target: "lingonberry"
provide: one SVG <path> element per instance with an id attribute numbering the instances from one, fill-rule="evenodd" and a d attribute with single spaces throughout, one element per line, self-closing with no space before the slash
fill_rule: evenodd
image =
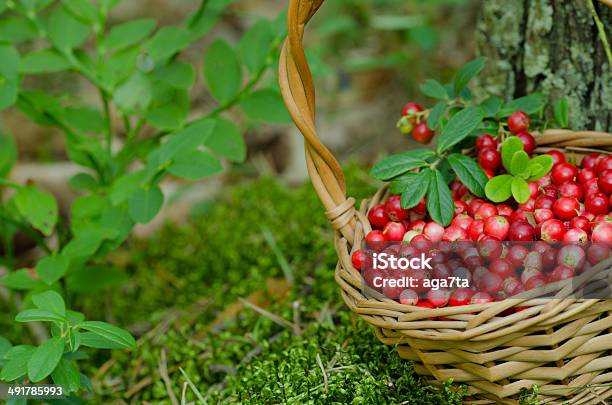
<path id="1" fill-rule="evenodd" d="M 467 239 L 467 234 L 465 230 L 458 226 L 452 225 L 445 229 L 443 235 L 442 240 L 451 242 L 465 240 Z"/>
<path id="2" fill-rule="evenodd" d="M 598 243 L 594 243 L 588 248 L 587 255 L 587 259 L 590 264 L 594 265 L 606 259 L 610 256 L 610 248 L 605 244 Z"/>
<path id="3" fill-rule="evenodd" d="M 565 234 L 566 230 L 563 224 L 560 220 L 556 219 L 550 219 L 541 224 L 541 239 L 548 242 L 557 242 L 562 241 Z"/>
<path id="4" fill-rule="evenodd" d="M 408 305 L 417 305 L 419 301 L 419 298 L 418 293 L 411 289 L 405 289 L 400 293 L 399 297 L 399 301 L 401 304 Z"/>
<path id="5" fill-rule="evenodd" d="M 474 220 L 470 226 L 468 233 L 469 239 L 473 241 L 477 241 L 480 236 L 484 233 L 484 221 L 480 220 Z"/>
<path id="6" fill-rule="evenodd" d="M 547 195 L 544 195 L 537 198 L 534 206 L 535 210 L 540 209 L 547 209 L 551 210 L 556 199 L 552 197 Z"/>
<path id="7" fill-rule="evenodd" d="M 366 252 L 362 249 L 358 249 L 353 252 L 353 253 L 351 257 L 353 266 L 356 269 L 360 270 L 364 269 L 365 264 L 368 260 L 368 256 Z"/>
<path id="8" fill-rule="evenodd" d="M 540 269 L 535 268 L 531 267 L 528 267 L 523 270 L 520 274 L 520 280 L 522 284 L 527 285 L 527 283 L 531 278 L 536 277 L 543 277 L 543 274 Z"/>
<path id="9" fill-rule="evenodd" d="M 411 246 L 415 247 L 418 251 L 428 253 L 433 247 L 433 245 L 431 241 L 427 236 L 423 235 L 416 235 L 411 241 Z"/>
<path id="10" fill-rule="evenodd" d="M 557 255 L 557 263 L 560 265 L 565 265 L 574 269 L 575 270 L 580 270 L 584 265 L 586 261 L 586 254 L 583 249 L 579 246 L 575 244 L 570 244 L 562 247 L 559 251 Z"/>
<path id="11" fill-rule="evenodd" d="M 426 198 L 424 197 L 415 207 L 410 210 L 417 214 L 422 215 L 426 214 L 427 210 L 426 202 Z"/>
<path id="12" fill-rule="evenodd" d="M 531 155 L 536 147 L 536 142 L 533 136 L 530 134 L 526 132 L 522 132 L 515 135 L 522 141 L 525 152 L 529 155 Z"/>
<path id="13" fill-rule="evenodd" d="M 490 216 L 484 219 L 484 226 L 483 230 L 485 235 L 492 236 L 500 240 L 504 240 L 507 238 L 511 228 L 510 222 L 509 222 L 507 217 L 498 215 Z"/>
<path id="14" fill-rule="evenodd" d="M 403 239 L 402 237 L 402 242 L 406 243 L 410 243 L 414 237 L 415 237 L 421 234 L 420 233 L 416 231 L 412 231 L 410 230 L 405 233 Z"/>
<path id="15" fill-rule="evenodd" d="M 577 176 L 577 181 L 583 185 L 587 183 L 588 181 L 597 177 L 595 171 L 592 169 L 586 168 L 582 168 L 579 172 Z"/>
<path id="16" fill-rule="evenodd" d="M 449 306 L 459 306 L 468 305 L 471 299 L 475 292 L 469 288 L 459 288 L 452 292 L 449 298 L 448 303 Z"/>
<path id="17" fill-rule="evenodd" d="M 501 166 L 501 156 L 499 152 L 495 149 L 491 148 L 486 148 L 479 151 L 477 158 L 478 162 L 482 168 L 490 170 L 494 172 L 498 170 Z"/>
<path id="18" fill-rule="evenodd" d="M 595 243 L 602 243 L 608 246 L 612 246 L 612 223 L 606 221 L 600 222 L 593 227 L 592 234 L 592 241 Z"/>
<path id="19" fill-rule="evenodd" d="M 527 222 L 523 221 L 517 221 L 510 224 L 508 235 L 508 239 L 512 241 L 524 242 L 533 240 L 535 236 L 535 231 L 534 227 Z"/>
<path id="20" fill-rule="evenodd" d="M 472 280 L 472 274 L 470 270 L 464 267 L 458 267 L 452 271 L 452 276 L 455 277 L 460 280 L 466 280 L 468 284 L 471 284 Z"/>
<path id="21" fill-rule="evenodd" d="M 402 241 L 403 237 L 406 232 L 406 228 L 402 222 L 390 222 L 384 227 L 383 233 L 388 241 Z"/>
<path id="22" fill-rule="evenodd" d="M 582 186 L 575 182 L 570 181 L 560 185 L 557 190 L 558 197 L 571 197 L 577 199 L 578 201 L 582 201 L 583 195 L 583 190 Z M 611 179 L 612 181 L 612 176 Z"/>
<path id="23" fill-rule="evenodd" d="M 576 198 L 568 197 L 562 197 L 555 201 L 553 205 L 553 211 L 556 217 L 562 220 L 570 220 L 578 215 L 580 208 L 580 204 Z M 607 200 L 606 202 L 606 211 L 607 209 Z"/>
<path id="24" fill-rule="evenodd" d="M 594 178 L 589 180 L 583 185 L 584 189 L 584 192 L 585 196 L 590 196 L 588 195 L 599 193 L 601 192 L 598 185 L 598 178 Z"/>
<path id="25" fill-rule="evenodd" d="M 517 209 L 511 214 L 510 219 L 512 222 L 521 221 L 529 222 L 531 218 L 532 221 L 533 219 L 533 214 L 530 212 L 525 211 L 521 209 Z"/>
<path id="26" fill-rule="evenodd" d="M 479 136 L 476 140 L 475 145 L 478 150 L 481 150 L 486 148 L 490 148 L 497 149 L 498 144 L 497 143 L 497 142 L 491 134 L 484 134 Z"/>
<path id="27" fill-rule="evenodd" d="M 612 170 L 607 170 L 602 172 L 599 176 L 598 181 L 598 186 L 600 190 L 604 193 L 608 195 L 612 194 Z"/>
<path id="28" fill-rule="evenodd" d="M 560 264 L 552 271 L 549 277 L 549 282 L 555 282 L 567 279 L 573 278 L 575 274 L 575 269 L 564 264 Z"/>
<path id="29" fill-rule="evenodd" d="M 452 274 L 451 270 L 448 266 L 444 264 L 440 264 L 440 265 L 435 266 L 433 272 L 433 277 L 440 280 L 443 279 L 448 279 Z"/>
<path id="30" fill-rule="evenodd" d="M 418 103 L 412 102 L 407 102 L 403 107 L 401 111 L 401 117 L 410 116 L 408 119 L 400 121 L 400 130 L 404 133 L 409 133 L 412 131 L 417 120 L 416 114 L 422 112 L 423 108 Z"/>
<path id="31" fill-rule="evenodd" d="M 493 302 L 494 300 L 491 295 L 485 292 L 478 292 L 472 296 L 470 300 L 470 304 L 481 304 Z"/>
<path id="32" fill-rule="evenodd" d="M 548 249 L 548 250 L 542 253 L 542 266 L 544 271 L 550 271 L 556 264 L 556 260 L 557 254 L 556 249 Z"/>
<path id="33" fill-rule="evenodd" d="M 597 164 L 596 171 L 597 174 L 600 175 L 605 171 L 608 170 L 612 170 L 612 156 L 606 156 L 602 158 L 601 159 Z"/>
<path id="34" fill-rule="evenodd" d="M 513 212 L 514 211 L 512 207 L 506 204 L 499 204 L 498 206 L 497 204 L 498 215 L 501 215 L 510 217 Z"/>
<path id="35" fill-rule="evenodd" d="M 433 289 L 428 291 L 426 296 L 427 300 L 432 306 L 437 308 L 439 307 L 443 307 L 447 305 L 450 297 L 450 291 L 447 289 L 441 288 L 439 289 Z"/>
<path id="36" fill-rule="evenodd" d="M 383 204 L 378 204 L 371 208 L 368 214 L 368 219 L 373 228 L 379 229 L 383 229 L 385 225 L 389 222 L 389 218 L 385 211 L 385 208 Z"/>
<path id="37" fill-rule="evenodd" d="M 497 215 L 498 213 L 496 206 L 490 203 L 482 203 L 478 208 L 475 213 L 474 215 L 474 219 L 479 220 L 484 220 L 490 217 Z"/>
<path id="38" fill-rule="evenodd" d="M 560 163 L 566 162 L 565 155 L 564 153 L 558 150 L 553 149 L 547 152 L 545 152 L 553 158 L 553 165 L 556 165 Z"/>
<path id="39" fill-rule="evenodd" d="M 474 220 L 473 218 L 466 214 L 461 214 L 459 215 L 458 215 L 452 220 L 451 225 L 458 226 L 468 232 L 469 228 Z"/>
<path id="40" fill-rule="evenodd" d="M 552 184 L 551 185 L 543 187 L 541 191 L 546 196 L 551 197 L 554 199 L 558 198 L 557 197 L 557 192 L 558 188 L 556 185 Z"/>
<path id="41" fill-rule="evenodd" d="M 530 120 L 528 115 L 524 112 L 520 111 L 515 111 L 517 112 L 512 113 L 508 119 L 508 126 L 510 130 L 513 134 L 517 134 L 528 131 L 530 126 Z"/>
<path id="42" fill-rule="evenodd" d="M 475 216 L 476 212 L 480 206 L 481 205 L 485 202 L 484 201 L 480 199 L 473 199 L 468 205 L 468 215 L 469 215 L 473 217 Z"/>
<path id="43" fill-rule="evenodd" d="M 427 223 L 423 230 L 423 234 L 429 238 L 432 242 L 436 243 L 441 241 L 444 233 L 444 227 L 432 221 L 432 222 Z"/>
<path id="44" fill-rule="evenodd" d="M 362 274 L 365 282 L 370 287 L 380 291 L 380 280 L 387 278 L 387 274 L 382 270 L 377 268 L 371 267 L 366 267 Z M 376 278 L 378 280 L 375 282 Z"/>
<path id="45" fill-rule="evenodd" d="M 545 221 L 554 217 L 554 214 L 552 210 L 544 208 L 539 208 L 541 209 L 535 209 L 534 213 L 534 217 L 537 224 L 541 223 Z"/>
<path id="46" fill-rule="evenodd" d="M 488 271 L 482 275 L 479 283 L 479 287 L 482 291 L 487 293 L 491 295 L 496 295 L 503 287 L 503 279 L 498 274 Z"/>
<path id="47" fill-rule="evenodd" d="M 609 200 L 603 193 L 599 193 L 588 194 L 585 200 L 585 207 L 587 211 L 595 215 L 606 214 L 608 211 Z"/>
<path id="48" fill-rule="evenodd" d="M 591 228 L 590 223 L 590 221 L 584 216 L 577 216 L 570 221 L 570 228 L 576 228 L 584 230 L 587 234 L 590 233 Z"/>
<path id="49" fill-rule="evenodd" d="M 455 215 L 464 214 L 466 214 L 468 209 L 468 206 L 464 201 L 460 200 L 455 200 L 454 203 L 454 211 Z"/>
<path id="50" fill-rule="evenodd" d="M 367 246 L 374 250 L 379 250 L 383 248 L 387 239 L 385 235 L 382 231 L 378 230 L 372 230 L 367 234 L 365 239 Z"/>
<path id="51" fill-rule="evenodd" d="M 582 168 L 595 169 L 597 165 L 599 162 L 603 157 L 601 154 L 597 153 L 592 153 L 587 155 L 583 158 L 581 162 L 581 166 Z"/>
<path id="52" fill-rule="evenodd" d="M 424 228 L 427 224 L 424 220 L 420 219 L 415 221 L 410 223 L 410 224 L 407 228 L 408 231 L 414 231 L 418 233 L 423 233 Z"/>
<path id="53" fill-rule="evenodd" d="M 527 201 L 518 205 L 518 209 L 522 210 L 526 212 L 533 212 L 535 208 L 535 201 L 537 201 L 533 198 L 529 198 Z"/>
<path id="54" fill-rule="evenodd" d="M 537 180 L 536 181 L 537 185 L 541 187 L 545 187 L 551 184 L 552 184 L 551 173 L 549 172 L 544 176 Z"/>
<path id="55" fill-rule="evenodd" d="M 546 281 L 543 275 L 540 274 L 540 275 L 533 277 L 530 278 L 524 285 L 525 290 L 531 290 L 536 288 L 540 288 L 546 285 Z"/>
<path id="56" fill-rule="evenodd" d="M 526 246 L 522 245 L 512 245 L 509 249 L 506 258 L 511 261 L 514 266 L 517 267 L 521 266 L 524 260 L 529 252 L 529 250 Z"/>
<path id="57" fill-rule="evenodd" d="M 588 235 L 583 229 L 577 228 L 570 228 L 570 229 L 566 231 L 565 236 L 564 234 L 563 242 L 568 243 L 576 243 L 580 244 L 585 243 L 588 239 Z"/>
<path id="58" fill-rule="evenodd" d="M 490 271 L 498 275 L 503 279 L 505 279 L 515 274 L 515 270 L 513 265 L 510 260 L 503 258 L 498 258 L 491 262 L 490 267 Z"/>
<path id="59" fill-rule="evenodd" d="M 452 196 L 455 201 L 460 199 L 467 194 L 468 190 L 466 186 L 457 179 L 454 179 L 451 183 L 450 187 Z"/>
<path id="60" fill-rule="evenodd" d="M 478 251 L 481 256 L 490 260 L 496 259 L 500 257 L 503 250 L 503 246 L 501 240 L 493 236 L 486 236 L 477 242 Z"/>
<path id="61" fill-rule="evenodd" d="M 540 192 L 539 187 L 537 183 L 533 181 L 528 181 L 528 187 L 531 199 L 532 198 L 536 198 L 539 196 Z"/>
<path id="62" fill-rule="evenodd" d="M 387 298 L 395 300 L 398 300 L 402 291 L 404 290 L 404 287 L 400 287 L 396 284 L 398 283 L 393 283 L 393 284 L 389 282 L 390 283 L 385 283 L 382 288 L 382 292 Z M 392 277 L 391 277 L 386 278 L 390 281 L 398 278 Z"/>
<path id="63" fill-rule="evenodd" d="M 428 144 L 434 136 L 434 132 L 430 129 L 425 121 L 422 121 L 414 126 L 411 133 L 414 140 L 422 144 Z"/>
<path id="64" fill-rule="evenodd" d="M 408 211 L 401 207 L 401 200 L 400 196 L 393 195 L 389 197 L 385 205 L 385 211 L 388 217 L 393 221 L 401 221 L 408 217 Z"/>
<path id="65" fill-rule="evenodd" d="M 569 163 L 565 162 L 553 166 L 551 173 L 551 178 L 554 184 L 559 185 L 564 183 L 568 181 L 572 181 L 577 176 L 578 172 L 576 167 Z"/>
<path id="66" fill-rule="evenodd" d="M 494 177 L 495 177 L 495 172 L 488 168 L 482 168 L 483 172 L 485 173 L 489 180 L 490 179 Z"/>

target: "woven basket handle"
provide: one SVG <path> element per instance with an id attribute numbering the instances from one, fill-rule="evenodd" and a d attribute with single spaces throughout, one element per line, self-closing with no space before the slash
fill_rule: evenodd
<path id="1" fill-rule="evenodd" d="M 346 189 L 345 178 L 340 165 L 328 148 L 323 145 L 318 137 L 315 122 L 315 91 L 311 73 L 305 55 L 303 44 L 303 38 L 305 26 L 321 5 L 324 0 L 290 0 L 288 10 L 288 36 L 282 49 L 279 65 L 279 79 L 281 91 L 286 105 L 293 120 L 304 137 L 306 143 L 305 147 L 307 167 L 313 185 L 319 197 L 327 211 L 326 216 L 335 228 L 352 244 L 353 240 L 355 223 L 354 217 L 355 211 L 354 207 L 355 199 L 346 197 Z"/>

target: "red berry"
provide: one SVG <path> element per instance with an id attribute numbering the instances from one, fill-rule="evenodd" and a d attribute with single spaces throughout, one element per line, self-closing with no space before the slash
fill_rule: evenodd
<path id="1" fill-rule="evenodd" d="M 583 185 L 584 189 L 584 192 L 585 196 L 590 196 L 588 195 L 599 193 L 601 192 L 599 188 L 598 182 L 598 178 L 594 178 L 589 180 Z"/>
<path id="2" fill-rule="evenodd" d="M 401 304 L 408 305 L 417 305 L 419 301 L 419 297 L 418 295 L 414 290 L 410 289 L 405 289 L 400 293 L 399 297 L 399 301 Z"/>
<path id="3" fill-rule="evenodd" d="M 474 199 L 469 203 L 468 208 L 468 215 L 469 215 L 473 217 L 475 216 L 476 212 L 480 206 L 481 205 L 485 202 L 484 201 L 480 199 Z"/>
<path id="4" fill-rule="evenodd" d="M 586 261 L 586 255 L 583 249 L 579 246 L 574 244 L 570 244 L 562 247 L 559 251 L 557 255 L 557 261 L 559 265 L 565 265 L 575 270 L 580 270 L 584 265 Z"/>
<path id="5" fill-rule="evenodd" d="M 475 292 L 469 288 L 459 288 L 452 292 L 449 298 L 448 305 L 451 306 L 459 306 L 468 305 L 471 299 Z"/>
<path id="6" fill-rule="evenodd" d="M 541 223 L 545 221 L 554 217 L 554 214 L 552 210 L 544 208 L 539 208 L 541 209 L 535 209 L 534 213 L 534 217 L 537 224 Z"/>
<path id="7" fill-rule="evenodd" d="M 551 172 L 551 178 L 554 184 L 559 185 L 564 183 L 568 181 L 572 181 L 577 176 L 578 172 L 577 168 L 573 165 L 569 163 L 561 163 L 554 166 Z"/>
<path id="8" fill-rule="evenodd" d="M 571 197 L 581 201 L 583 197 L 583 188 L 577 182 L 569 181 L 559 186 L 557 191 L 558 197 Z"/>
<path id="9" fill-rule="evenodd" d="M 413 102 L 407 102 L 403 107 L 401 112 L 401 116 L 406 116 L 412 113 L 418 113 L 423 111 L 423 110 L 422 106 L 417 103 Z"/>
<path id="10" fill-rule="evenodd" d="M 414 126 L 411 133 L 414 140 L 422 144 L 428 144 L 434 136 L 434 132 L 430 129 L 425 121 L 422 121 Z"/>
<path id="11" fill-rule="evenodd" d="M 427 211 L 426 202 L 426 198 L 424 197 L 416 206 L 411 209 L 413 212 L 420 215 L 424 215 Z"/>
<path id="12" fill-rule="evenodd" d="M 612 170 L 607 170 L 602 172 L 599 176 L 598 181 L 598 186 L 600 190 L 604 193 L 608 195 L 612 195 Z"/>
<path id="13" fill-rule="evenodd" d="M 554 214 L 555 213 L 556 217 L 562 220 L 570 220 L 578 215 L 580 208 L 580 204 L 576 198 L 567 197 L 563 197 L 554 202 L 553 209 Z M 606 202 L 606 212 L 607 210 L 607 200 Z"/>
<path id="14" fill-rule="evenodd" d="M 483 134 L 478 137 L 475 144 L 477 149 L 479 150 L 487 148 L 491 148 L 496 149 L 498 145 L 497 142 L 491 134 Z"/>
<path id="15" fill-rule="evenodd" d="M 524 291 L 524 288 L 521 282 L 514 276 L 511 276 L 504 279 L 503 286 L 503 291 L 506 297 L 512 296 Z"/>
<path id="16" fill-rule="evenodd" d="M 385 205 L 385 211 L 390 220 L 395 221 L 401 221 L 408 217 L 408 211 L 401 207 L 401 200 L 400 196 L 394 196 L 389 197 Z"/>
<path id="17" fill-rule="evenodd" d="M 540 187 L 545 187 L 552 184 L 551 173 L 547 173 L 546 175 L 535 181 Z"/>
<path id="18" fill-rule="evenodd" d="M 537 201 L 533 198 L 529 198 L 526 202 L 518 205 L 518 209 L 522 210 L 526 212 L 533 212 L 535 208 L 535 201 Z"/>
<path id="19" fill-rule="evenodd" d="M 484 220 L 490 217 L 497 215 L 498 213 L 496 206 L 490 203 L 482 203 L 478 208 L 475 213 L 474 215 L 474 219 L 479 220 Z"/>
<path id="20" fill-rule="evenodd" d="M 450 187 L 451 189 L 452 196 L 455 201 L 459 200 L 464 196 L 465 196 L 468 190 L 465 185 L 458 180 L 459 179 L 454 179 L 451 183 Z"/>
<path id="21" fill-rule="evenodd" d="M 451 225 L 457 226 L 463 229 L 467 232 L 469 228 L 474 220 L 473 218 L 466 214 L 461 214 L 459 215 L 458 215 L 452 220 Z"/>
<path id="22" fill-rule="evenodd" d="M 470 304 L 480 304 L 489 303 L 494 301 L 490 294 L 489 294 L 485 292 L 478 292 L 472 296 L 471 301 L 470 299 Z"/>
<path id="23" fill-rule="evenodd" d="M 488 217 L 484 221 L 484 235 L 492 236 L 500 240 L 504 240 L 508 237 L 511 227 L 507 217 L 497 215 Z"/>
<path id="24" fill-rule="evenodd" d="M 388 282 L 387 284 L 383 284 L 382 291 L 382 292 L 386 297 L 394 300 L 398 300 L 402 291 L 403 291 L 404 287 L 400 287 L 396 284 L 392 284 Z M 388 277 L 387 280 L 390 281 L 397 280 L 397 278 L 392 277 Z"/>
<path id="25" fill-rule="evenodd" d="M 529 155 L 531 155 L 536 147 L 536 142 L 533 136 L 530 134 L 526 132 L 522 132 L 515 135 L 522 141 L 525 152 Z"/>
<path id="26" fill-rule="evenodd" d="M 484 221 L 480 220 L 474 220 L 470 226 L 470 227 L 468 231 L 468 235 L 470 240 L 475 241 L 484 233 Z"/>
<path id="27" fill-rule="evenodd" d="M 421 219 L 420 219 L 410 223 L 410 224 L 407 228 L 408 231 L 414 231 L 420 234 L 424 232 L 423 231 L 426 225 L 425 221 Z"/>
<path id="28" fill-rule="evenodd" d="M 357 249 L 351 256 L 352 262 L 354 268 L 359 270 L 363 270 L 365 263 L 367 263 L 368 259 L 368 255 L 365 251 L 361 249 Z"/>
<path id="29" fill-rule="evenodd" d="M 528 241 L 532 241 L 535 236 L 535 230 L 528 222 L 522 221 L 516 221 L 511 224 L 508 235 L 509 240 L 523 242 Z"/>
<path id="30" fill-rule="evenodd" d="M 601 193 L 588 194 L 585 200 L 585 209 L 589 212 L 595 215 L 606 214 L 608 211 L 609 202 L 608 197 Z"/>
<path id="31" fill-rule="evenodd" d="M 537 183 L 533 181 L 527 181 L 530 194 L 530 197 L 533 198 L 537 199 L 540 193 L 539 187 Z"/>
<path id="32" fill-rule="evenodd" d="M 402 241 L 403 237 L 406 232 L 406 228 L 402 222 L 390 222 L 384 227 L 383 233 L 388 241 Z"/>
<path id="33" fill-rule="evenodd" d="M 598 153 L 592 153 L 588 155 L 587 155 L 583 158 L 581 162 L 581 166 L 582 168 L 595 169 L 600 160 L 604 157 L 602 155 Z"/>
<path id="34" fill-rule="evenodd" d="M 590 233 L 591 228 L 589 219 L 584 216 L 577 216 L 570 221 L 570 228 L 576 228 L 584 230 L 587 234 Z"/>
<path id="35" fill-rule="evenodd" d="M 494 177 L 495 177 L 495 173 L 490 169 L 486 168 L 482 168 L 483 172 L 485 173 L 489 180 L 490 179 Z"/>
<path id="36" fill-rule="evenodd" d="M 501 215 L 510 217 L 510 216 L 513 212 L 514 211 L 513 208 L 506 204 L 501 204 L 497 205 L 498 214 Z"/>
<path id="37" fill-rule="evenodd" d="M 592 234 L 592 241 L 595 243 L 602 243 L 608 246 L 612 246 L 612 223 L 608 222 L 600 222 L 593 227 Z"/>
<path id="38" fill-rule="evenodd" d="M 374 250 L 379 250 L 383 248 L 387 240 L 385 235 L 382 231 L 378 230 L 373 230 L 367 234 L 365 239 L 367 246 Z"/>
<path id="39" fill-rule="evenodd" d="M 543 277 L 543 273 L 538 269 L 537 268 L 529 267 L 530 268 L 525 268 L 525 269 L 520 275 L 520 280 L 527 288 L 528 282 L 529 280 L 534 277 Z"/>
<path id="40" fill-rule="evenodd" d="M 508 251 L 507 257 L 512 263 L 516 267 L 521 266 L 524 260 L 529 253 L 529 249 L 522 245 L 512 245 Z"/>
<path id="41" fill-rule="evenodd" d="M 505 280 L 507 278 L 515 274 L 515 270 L 513 265 L 508 259 L 502 258 L 498 258 L 493 261 L 490 265 L 490 271 L 496 274 Z"/>
<path id="42" fill-rule="evenodd" d="M 450 291 L 443 288 L 435 290 L 433 289 L 427 292 L 427 300 L 432 306 L 437 308 L 439 307 L 443 307 L 447 305 L 450 297 Z"/>
<path id="43" fill-rule="evenodd" d="M 454 211 L 455 215 L 464 214 L 466 214 L 468 209 L 468 206 L 464 201 L 460 200 L 455 200 L 454 203 L 454 207 L 455 207 Z"/>
<path id="44" fill-rule="evenodd" d="M 441 241 L 444 233 L 444 227 L 434 222 L 428 222 L 423 231 L 423 234 L 429 238 L 432 242 L 437 242 Z"/>
<path id="45" fill-rule="evenodd" d="M 575 270 L 571 267 L 561 264 L 555 268 L 550 274 L 549 279 L 552 282 L 554 282 L 563 280 L 573 278 L 575 274 Z"/>
<path id="46" fill-rule="evenodd" d="M 555 199 L 557 198 L 557 192 L 558 188 L 556 185 L 552 185 L 551 183 L 551 185 L 543 187 L 542 191 L 544 195 L 552 198 Z"/>
<path id="47" fill-rule="evenodd" d="M 550 219 L 541 224 L 541 239 L 548 242 L 557 242 L 562 241 L 566 231 L 564 224 L 560 220 L 556 219 Z"/>
<path id="48" fill-rule="evenodd" d="M 411 240 L 410 244 L 416 249 L 421 252 L 425 252 L 429 253 L 429 251 L 433 248 L 433 244 L 432 243 L 427 236 L 421 235 L 417 235 Z"/>
<path id="49" fill-rule="evenodd" d="M 545 152 L 553 158 L 553 165 L 558 165 L 556 164 L 562 163 L 566 161 L 564 153 L 558 150 L 551 150 L 547 152 Z"/>
<path id="50" fill-rule="evenodd" d="M 588 235 L 583 229 L 577 228 L 570 228 L 565 234 L 563 240 L 563 242 L 568 243 L 580 243 L 578 244 L 585 243 L 588 239 Z"/>
<path id="51" fill-rule="evenodd" d="M 478 162 L 482 168 L 490 170 L 494 172 L 498 170 L 501 166 L 501 156 L 499 152 L 495 149 L 491 148 L 486 148 L 479 151 L 477 158 Z"/>
<path id="52" fill-rule="evenodd" d="M 496 295 L 503 287 L 503 279 L 497 274 L 490 271 L 485 272 L 481 278 L 479 283 L 479 287 L 482 291 L 487 293 L 491 295 Z"/>
<path id="53" fill-rule="evenodd" d="M 530 278 L 524 285 L 525 290 L 529 290 L 543 287 L 546 283 L 546 282 L 544 278 L 541 274 Z"/>
<path id="54" fill-rule="evenodd" d="M 515 111 L 508 119 L 508 126 L 510 130 L 513 134 L 517 134 L 528 131 L 530 126 L 530 121 L 529 116 L 525 113 L 521 111 Z"/>
<path id="55" fill-rule="evenodd" d="M 612 170 L 612 156 L 605 156 L 597 163 L 596 172 L 600 176 L 604 171 L 608 170 Z"/>
<path id="56" fill-rule="evenodd" d="M 450 242 L 466 240 L 467 238 L 467 234 L 465 230 L 458 226 L 452 225 L 445 229 L 442 239 L 444 241 L 450 241 Z"/>
<path id="57" fill-rule="evenodd" d="M 378 204 L 371 208 L 368 214 L 368 219 L 373 228 L 379 229 L 383 229 L 384 227 L 390 220 L 385 211 L 385 208 L 383 204 Z"/>
<path id="58" fill-rule="evenodd" d="M 605 244 L 594 244 L 589 247 L 587 253 L 587 257 L 588 261 L 592 266 L 606 259 L 610 256 L 610 248 Z"/>
<path id="59" fill-rule="evenodd" d="M 496 259 L 500 257 L 503 251 L 503 246 L 501 241 L 497 238 L 493 236 L 486 236 L 478 241 L 477 245 L 480 256 L 490 259 Z"/>
<path id="60" fill-rule="evenodd" d="M 540 209 L 547 209 L 551 210 L 555 201 L 555 198 L 545 195 L 537 198 L 536 200 L 535 207 L 534 205 L 535 210 Z"/>
<path id="61" fill-rule="evenodd" d="M 521 221 L 528 222 L 533 219 L 533 214 L 530 212 L 525 211 L 521 209 L 518 209 L 512 213 L 510 217 L 510 218 L 512 222 Z"/>
<path id="62" fill-rule="evenodd" d="M 586 168 L 582 168 L 579 172 L 577 176 L 577 181 L 583 185 L 587 183 L 588 181 L 597 177 L 595 171 L 592 169 Z"/>

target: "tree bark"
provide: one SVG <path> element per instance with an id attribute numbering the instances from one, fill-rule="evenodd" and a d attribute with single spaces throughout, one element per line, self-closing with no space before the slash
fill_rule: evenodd
<path id="1" fill-rule="evenodd" d="M 612 70 L 587 0 L 484 0 L 477 28 L 477 46 L 480 54 L 489 57 L 489 63 L 479 82 L 480 96 L 487 94 L 497 95 L 507 100 L 535 92 L 542 92 L 552 103 L 563 96 L 568 98 L 570 109 L 570 127 L 574 129 L 602 130 L 612 132 Z M 597 13 L 603 24 L 609 40 L 612 40 L 612 10 L 594 0 Z"/>

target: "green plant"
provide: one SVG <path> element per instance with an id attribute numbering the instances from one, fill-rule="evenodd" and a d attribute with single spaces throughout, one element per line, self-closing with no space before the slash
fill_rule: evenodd
<path id="1" fill-rule="evenodd" d="M 16 321 L 51 321 L 51 338 L 40 342 L 39 347 L 19 346 L 1 353 L 4 381 L 23 381 L 27 371 L 28 379 L 48 377 L 57 383 L 63 366 L 74 372 L 72 361 L 79 346 L 133 347 L 133 339 L 114 326 L 83 321 L 82 316 L 65 309 L 62 297 L 50 289 L 69 296 L 76 291 L 84 291 L 99 284 L 107 286 L 122 280 L 106 261 L 106 256 L 125 241 L 134 225 L 151 221 L 165 202 L 160 182 L 170 175 L 194 181 L 222 172 L 222 160 L 239 163 L 245 160 L 246 150 L 240 127 L 222 115 L 230 109 L 241 115 L 245 126 L 261 122 L 284 123 L 289 119 L 272 77 L 266 74 L 274 64 L 285 31 L 283 14 L 273 21 L 259 19 L 242 37 L 236 47 L 216 38 L 205 53 L 202 76 L 217 106 L 192 118 L 190 94 L 198 75 L 193 64 L 182 60 L 182 52 L 209 31 L 231 0 L 204 0 L 194 14 L 179 25 L 156 28 L 156 20 L 138 19 L 107 28 L 108 13 L 120 0 L 73 0 L 61 2 L 50 0 L 6 1 L 0 2 L 0 109 L 15 107 L 39 125 L 61 129 L 64 133 L 67 156 L 84 170 L 70 179 L 70 185 L 81 195 L 72 203 L 67 221 L 60 218 L 56 198 L 34 183 L 18 184 L 8 179 L 8 175 L 17 158 L 15 143 L 10 135 L 0 135 L 0 190 L 6 197 L 0 205 L 0 233 L 6 255 L 1 261 L 10 271 L 0 279 L 0 284 L 13 290 L 11 308 L 18 311 L 21 295 L 25 298 Z M 31 88 L 24 79 L 42 74 L 56 74 L 68 79 L 83 78 L 97 90 L 100 103 L 88 104 L 73 94 L 60 95 Z M 18 262 L 13 256 L 13 240 L 17 232 L 22 232 L 38 243 L 44 255 L 32 268 L 14 268 Z M 27 370 L 10 373 L 17 351 L 22 366 L 27 362 Z M 40 350 L 49 356 L 44 368 L 32 359 Z M 70 386 L 75 391 L 84 386 L 75 377 Z M 97 333 L 99 340 L 93 343 L 86 333 Z M 108 343 L 110 335 L 122 337 L 120 342 Z M 49 300 L 55 303 L 54 310 L 46 306 Z M 112 120 L 118 116 L 121 125 Z M 4 338 L 2 347 L 9 347 Z"/>
<path id="2" fill-rule="evenodd" d="M 480 103 L 474 100 L 468 85 L 485 67 L 486 58 L 478 58 L 468 63 L 459 70 L 451 82 L 444 84 L 432 79 L 427 80 L 421 87 L 422 93 L 438 101 L 433 108 L 417 112 L 412 111 L 402 117 L 398 123 L 398 127 L 403 127 L 414 121 L 418 124 L 425 122 L 430 129 L 438 131 L 435 149 L 417 149 L 385 158 L 375 164 L 370 173 L 374 178 L 390 182 L 391 193 L 401 195 L 401 206 L 406 209 L 416 206 L 423 198 L 427 196 L 427 209 L 434 222 L 447 226 L 453 218 L 454 208 L 452 195 L 448 185 L 456 176 L 476 197 L 494 196 L 493 201 L 503 201 L 513 194 L 523 201 L 526 184 L 525 179 L 534 179 L 545 175 L 553 164 L 550 156 L 539 156 L 529 160 L 518 137 L 510 137 L 504 144 L 503 162 L 506 168 L 511 168 L 512 158 L 517 154 L 514 176 L 499 176 L 491 182 L 475 160 L 463 154 L 462 150 L 473 146 L 475 138 L 485 133 L 492 133 L 502 140 L 509 136 L 507 118 L 517 110 L 534 116 L 535 127 L 546 128 L 550 123 L 542 119 L 545 103 L 542 95 L 536 93 L 505 103 L 497 97 L 490 97 Z M 556 115 L 562 120 L 567 117 L 567 103 L 555 106 Z M 510 192 L 513 183 L 516 193 Z"/>

